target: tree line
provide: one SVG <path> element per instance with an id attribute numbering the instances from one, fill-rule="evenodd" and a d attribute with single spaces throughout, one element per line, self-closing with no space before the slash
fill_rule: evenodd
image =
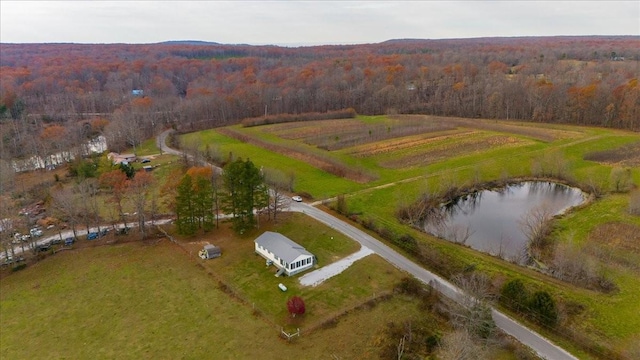
<path id="1" fill-rule="evenodd" d="M 360 114 L 415 113 L 476 118 L 496 118 L 615 127 L 638 130 L 640 126 L 640 90 L 637 71 L 640 58 L 640 39 L 636 36 L 594 36 L 588 37 L 494 38 L 449 40 L 401 40 L 375 44 L 286 48 L 274 46 L 161 44 L 133 45 L 25 44 L 0 44 L 0 158 L 17 158 L 69 149 L 98 134 L 106 134 L 110 148 L 117 150 L 131 147 L 169 125 L 187 131 L 235 123 L 247 118 L 269 115 L 332 111 L 351 108 Z"/>

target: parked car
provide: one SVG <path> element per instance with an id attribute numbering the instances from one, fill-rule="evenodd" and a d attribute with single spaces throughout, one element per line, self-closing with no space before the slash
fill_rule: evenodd
<path id="1" fill-rule="evenodd" d="M 295 195 L 297 196 L 293 196 L 292 199 L 293 200 L 297 202 L 302 202 L 303 200 L 301 196 Z"/>
<path id="2" fill-rule="evenodd" d="M 58 238 L 53 238 L 55 239 L 50 240 L 50 244 L 55 245 L 57 244 L 61 244 L 62 243 L 62 239 Z"/>
<path id="3" fill-rule="evenodd" d="M 87 234 L 87 240 L 94 240 L 98 238 L 99 237 L 99 233 L 97 232 L 91 232 Z"/>
<path id="4" fill-rule="evenodd" d="M 20 233 L 16 233 L 15 232 L 14 237 L 12 241 L 12 244 L 19 244 L 22 240 L 22 235 Z"/>
<path id="5" fill-rule="evenodd" d="M 107 235 L 109 230 L 110 229 L 104 228 L 106 229 L 102 229 L 99 234 L 100 237 L 103 237 Z"/>
<path id="6" fill-rule="evenodd" d="M 143 159 L 142 158 L 141 163 L 148 163 L 152 161 L 149 159 Z"/>
<path id="7" fill-rule="evenodd" d="M 64 244 L 66 246 L 71 246 L 75 241 L 76 240 L 72 237 L 69 237 L 65 239 Z"/>
<path id="8" fill-rule="evenodd" d="M 10 254 L 6 259 L 5 258 L 1 264 L 0 262 L 0 265 L 5 266 L 7 266 L 16 262 L 21 262 L 25 261 L 24 257 L 20 256 L 16 257 L 18 258 L 14 260 L 14 259 Z"/>
<path id="9" fill-rule="evenodd" d="M 44 243 L 43 243 L 36 246 L 36 251 L 40 252 L 44 252 L 50 250 L 51 248 L 51 244 L 48 242 Z"/>
<path id="10" fill-rule="evenodd" d="M 42 230 L 41 230 L 37 228 L 33 228 L 29 230 L 31 231 L 30 232 L 31 236 L 38 237 L 42 236 L 43 234 Z"/>

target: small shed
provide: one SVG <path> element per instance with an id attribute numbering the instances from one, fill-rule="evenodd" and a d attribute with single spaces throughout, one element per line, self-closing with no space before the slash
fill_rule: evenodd
<path id="1" fill-rule="evenodd" d="M 209 244 L 208 244 L 204 246 L 202 250 L 200 250 L 198 254 L 200 258 L 205 259 L 209 259 L 216 258 L 221 256 L 221 249 L 217 246 Z"/>

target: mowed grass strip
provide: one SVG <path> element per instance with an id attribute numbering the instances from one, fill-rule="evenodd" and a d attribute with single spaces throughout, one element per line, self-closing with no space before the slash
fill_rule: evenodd
<path id="1" fill-rule="evenodd" d="M 251 160 L 256 166 L 278 170 L 285 174 L 295 174 L 294 187 L 296 191 L 304 191 L 317 198 L 326 197 L 333 194 L 346 193 L 361 189 L 364 185 L 336 176 L 312 166 L 305 162 L 291 158 L 275 152 L 269 151 L 257 146 L 243 142 L 221 134 L 214 130 L 207 130 L 199 132 L 182 135 L 181 139 L 186 143 L 199 143 L 203 149 L 208 145 L 223 154 L 231 154 L 235 157 L 240 157 Z"/>

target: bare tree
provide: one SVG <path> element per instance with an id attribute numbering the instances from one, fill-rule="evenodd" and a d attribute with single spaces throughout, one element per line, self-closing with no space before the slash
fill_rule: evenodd
<path id="1" fill-rule="evenodd" d="M 489 339 L 495 332 L 496 327 L 491 314 L 491 304 L 493 297 L 490 290 L 491 286 L 490 278 L 483 274 L 474 272 L 468 275 L 460 274 L 453 277 L 452 281 L 463 290 L 464 294 L 458 303 L 450 303 L 448 308 L 454 327 L 465 330 L 474 336 L 483 339 Z"/>
<path id="2" fill-rule="evenodd" d="M 5 259 L 8 259 L 14 255 L 14 250 L 13 243 L 15 239 L 14 235 L 16 227 L 15 213 L 15 208 L 9 199 L 3 198 L 0 194 L 0 200 L 2 200 L 3 206 L 0 206 L 0 246 L 5 255 Z"/>
<path id="3" fill-rule="evenodd" d="M 632 189 L 633 183 L 631 169 L 629 168 L 614 167 L 611 171 L 610 178 L 611 185 L 613 191 L 618 192 L 626 192 Z"/>
<path id="4" fill-rule="evenodd" d="M 288 182 L 287 175 L 275 169 L 263 169 L 263 171 L 265 182 L 269 187 L 269 204 L 267 208 L 269 216 L 273 215 L 273 220 L 277 222 L 277 215 L 290 205 L 290 199 L 285 193 L 289 185 Z"/>
<path id="5" fill-rule="evenodd" d="M 0 194 L 8 194 L 12 190 L 15 185 L 15 171 L 12 166 L 10 161 L 5 160 L 0 158 Z"/>
<path id="6" fill-rule="evenodd" d="M 80 201 L 74 192 L 67 188 L 60 188 L 58 189 L 53 189 L 50 194 L 52 199 L 52 207 L 55 213 L 57 213 L 62 220 L 67 222 L 70 224 L 74 238 L 77 238 L 77 226 L 79 222 L 79 217 L 78 215 L 81 211 Z"/>
<path id="7" fill-rule="evenodd" d="M 455 331 L 447 334 L 442 337 L 439 350 L 437 354 L 439 359 L 448 360 L 470 360 L 483 359 L 487 358 L 486 350 L 475 342 L 472 335 L 467 331 L 463 329 L 459 329 Z"/>
<path id="8" fill-rule="evenodd" d="M 140 234 L 143 239 L 147 237 L 146 226 L 146 216 L 148 204 L 148 197 L 153 181 L 153 177 L 148 173 L 144 171 L 139 171 L 129 183 L 129 187 L 128 190 L 133 204 L 136 211 L 136 215 L 138 219 L 138 226 Z"/>
<path id="9" fill-rule="evenodd" d="M 469 225 L 465 225 L 455 224 L 448 225 L 444 224 L 443 227 L 442 237 L 449 240 L 459 244 L 463 244 L 464 245 L 473 234 Z"/>
<path id="10" fill-rule="evenodd" d="M 552 225 L 553 213 L 550 207 L 543 204 L 543 205 L 535 207 L 523 216 L 519 224 L 528 241 L 528 248 L 531 256 L 535 258 L 539 257 L 541 252 L 546 245 L 546 240 L 552 229 Z"/>
<path id="11" fill-rule="evenodd" d="M 74 186 L 74 191 L 79 198 L 80 213 L 79 214 L 84 223 L 88 232 L 90 231 L 91 226 L 97 223 L 99 228 L 99 208 L 96 195 L 97 195 L 99 189 L 97 180 L 94 178 L 86 178 L 88 179 L 83 179 Z"/>
<path id="12" fill-rule="evenodd" d="M 590 257 L 579 249 L 575 244 L 568 242 L 561 242 L 556 245 L 551 266 L 552 271 L 554 276 L 564 281 L 577 285 L 588 286 L 597 282 L 598 272 L 596 262 Z"/>
<path id="13" fill-rule="evenodd" d="M 533 161 L 532 166 L 532 174 L 536 176 L 562 178 L 566 178 L 567 176 L 570 164 L 564 156 L 563 154 L 557 151 L 549 152 L 543 154 Z"/>

